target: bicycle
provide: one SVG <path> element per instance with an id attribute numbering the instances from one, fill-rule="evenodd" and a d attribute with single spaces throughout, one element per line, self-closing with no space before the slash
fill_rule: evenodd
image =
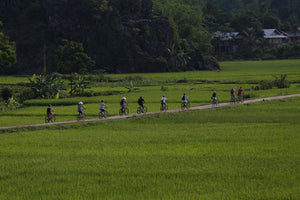
<path id="1" fill-rule="evenodd" d="M 77 116 L 77 121 L 84 120 L 86 119 L 86 114 L 82 112 L 83 113 L 79 113 Z"/>
<path id="2" fill-rule="evenodd" d="M 239 103 L 243 103 L 244 99 L 243 101 L 243 95 L 241 94 L 239 95 L 238 96 L 238 101 Z"/>
<path id="3" fill-rule="evenodd" d="M 101 110 L 99 113 L 99 118 L 106 118 L 108 115 L 108 111 L 104 110 L 105 111 Z"/>
<path id="4" fill-rule="evenodd" d="M 182 102 L 181 104 L 181 108 L 182 110 L 187 109 L 191 108 L 190 107 L 190 102 Z"/>
<path id="5" fill-rule="evenodd" d="M 231 95 L 230 103 L 232 104 L 236 103 L 236 99 L 235 95 Z"/>
<path id="6" fill-rule="evenodd" d="M 144 104 L 144 108 L 143 106 L 139 106 L 137 109 L 137 114 L 146 113 L 147 112 L 147 108 Z"/>
<path id="7" fill-rule="evenodd" d="M 160 108 L 161 111 L 167 111 L 168 109 L 168 108 L 167 104 L 162 104 Z"/>
<path id="8" fill-rule="evenodd" d="M 54 114 L 48 116 L 47 114 L 45 117 L 45 123 L 54 122 L 55 122 L 56 118 Z"/>
<path id="9" fill-rule="evenodd" d="M 216 98 L 212 98 L 212 106 L 217 106 L 218 104 L 218 99 Z"/>
<path id="10" fill-rule="evenodd" d="M 126 108 L 121 108 L 119 111 L 119 115 L 124 115 L 122 114 L 126 115 L 129 114 L 129 110 L 126 106 Z"/>

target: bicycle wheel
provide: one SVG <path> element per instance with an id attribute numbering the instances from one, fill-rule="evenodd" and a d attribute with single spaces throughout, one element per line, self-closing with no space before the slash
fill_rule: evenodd
<path id="1" fill-rule="evenodd" d="M 129 114 L 129 110 L 126 106 L 125 111 L 125 115 Z"/>
<path id="2" fill-rule="evenodd" d="M 104 116 L 104 114 L 101 110 L 98 115 L 100 117 L 98 118 L 103 118 Z"/>
<path id="3" fill-rule="evenodd" d="M 123 110 L 121 108 L 119 111 L 119 115 L 123 115 Z"/>
<path id="4" fill-rule="evenodd" d="M 188 110 L 190 107 L 190 102 L 187 102 L 186 107 Z"/>
<path id="5" fill-rule="evenodd" d="M 49 121 L 51 122 L 55 122 L 56 118 L 54 114 L 52 117 L 51 116 Z"/>
<path id="6" fill-rule="evenodd" d="M 232 104 L 236 102 L 236 99 L 234 95 L 232 97 L 231 95 L 231 100 L 230 100 Z"/>
<path id="7" fill-rule="evenodd" d="M 147 111 L 147 107 L 145 106 L 144 105 L 143 113 L 146 113 Z"/>
<path id="8" fill-rule="evenodd" d="M 216 106 L 217 104 L 217 99 L 212 99 L 212 106 Z"/>
<path id="9" fill-rule="evenodd" d="M 165 111 L 167 111 L 168 110 L 168 106 L 166 104 L 164 110 Z"/>
<path id="10" fill-rule="evenodd" d="M 137 109 L 137 114 L 141 114 L 142 113 L 142 109 L 143 108 L 139 107 Z"/>
<path id="11" fill-rule="evenodd" d="M 48 116 L 46 114 L 45 119 L 45 123 L 46 123 L 50 122 L 48 120 Z"/>
<path id="12" fill-rule="evenodd" d="M 182 110 L 185 109 L 186 106 L 184 102 L 181 103 L 181 108 Z"/>
<path id="13" fill-rule="evenodd" d="M 238 98 L 239 103 L 243 103 L 243 96 L 241 95 L 239 95 Z"/>

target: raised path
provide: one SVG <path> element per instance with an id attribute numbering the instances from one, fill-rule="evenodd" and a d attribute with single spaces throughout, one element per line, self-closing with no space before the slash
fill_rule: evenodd
<path id="1" fill-rule="evenodd" d="M 96 121 L 105 120 L 116 119 L 127 118 L 140 115 L 144 115 L 162 113 L 161 111 L 157 111 L 153 112 L 149 112 L 142 114 L 131 114 L 119 116 L 119 115 L 107 117 L 105 118 L 95 118 L 87 119 L 83 121 L 72 120 L 70 121 L 64 121 L 49 123 L 30 124 L 26 125 L 19 125 L 3 127 L 0 127 L 0 130 L 17 128 L 34 127 L 43 126 L 56 125 L 63 124 L 76 123 L 85 122 Z M 242 104 L 253 103 L 263 101 L 271 100 L 288 98 L 295 97 L 300 97 L 300 94 L 292 94 L 294 95 L 276 96 L 272 97 L 258 98 L 260 99 L 247 100 L 240 104 Z M 211 104 L 207 105 L 192 107 L 191 106 L 189 110 L 207 109 L 209 108 L 216 107 L 220 107 L 232 105 L 234 104 L 230 103 L 221 103 L 216 106 L 212 106 Z M 173 110 L 169 110 L 165 111 L 168 113 L 184 111 L 181 109 L 171 109 Z"/>

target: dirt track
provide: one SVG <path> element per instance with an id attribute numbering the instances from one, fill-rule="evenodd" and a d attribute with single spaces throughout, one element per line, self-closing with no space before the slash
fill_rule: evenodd
<path id="1" fill-rule="evenodd" d="M 73 121 L 65 121 L 49 123 L 32 124 L 24 125 L 19 125 L 3 127 L 0 127 L 0 130 L 18 128 L 32 127 L 41 126 L 45 126 L 62 124 L 75 123 L 81 123 L 76 120 L 71 120 Z M 293 94 L 295 95 L 278 96 L 262 98 L 257 99 L 249 100 L 244 101 L 243 104 L 248 103 L 252 103 L 262 101 L 271 100 L 288 98 L 295 97 L 300 97 L 300 94 Z M 105 118 L 100 118 L 102 119 L 97 118 L 93 118 L 84 120 L 85 122 L 90 121 L 95 121 L 106 120 L 115 119 L 126 118 L 134 116 L 138 116 L 138 114 L 134 113 L 136 114 L 131 114 L 120 116 L 118 116 L 118 115 Z M 205 109 L 212 108 L 212 104 L 208 105 L 192 107 L 189 109 L 192 110 Z M 231 103 L 221 103 L 216 106 L 216 107 L 220 107 L 232 105 Z M 166 111 L 167 112 L 178 112 L 183 111 L 180 109 L 175 109 Z M 157 111 L 153 112 L 148 112 L 142 115 L 161 113 L 160 111 Z"/>

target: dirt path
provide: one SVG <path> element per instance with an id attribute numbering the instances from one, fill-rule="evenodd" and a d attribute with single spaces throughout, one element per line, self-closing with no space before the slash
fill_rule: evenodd
<path id="1" fill-rule="evenodd" d="M 0 130 L 7 129 L 20 128 L 31 127 L 44 126 L 55 125 L 72 123 L 76 123 L 93 121 L 108 120 L 113 119 L 117 119 L 126 118 L 134 116 L 138 116 L 138 114 L 134 113 L 136 114 L 131 114 L 120 116 L 118 115 L 105 118 L 100 118 L 102 119 L 96 118 L 86 119 L 86 120 L 78 122 L 77 120 L 67 121 L 56 122 L 50 123 L 31 124 L 25 125 L 19 125 L 3 127 L 0 127 Z M 257 99 L 249 100 L 244 101 L 243 104 L 269 100 L 281 99 L 295 97 L 300 97 L 300 94 L 293 94 L 295 95 L 278 96 L 262 98 Z M 212 108 L 212 105 L 210 104 L 208 105 L 207 105 L 192 107 L 189 109 L 192 110 L 205 109 Z M 231 103 L 221 103 L 214 107 L 220 107 L 232 105 Z M 171 110 L 165 111 L 169 113 L 175 112 L 179 112 L 183 110 L 179 109 L 172 109 L 174 110 Z M 160 111 L 157 111 L 153 112 L 148 112 L 142 115 L 161 113 Z"/>

